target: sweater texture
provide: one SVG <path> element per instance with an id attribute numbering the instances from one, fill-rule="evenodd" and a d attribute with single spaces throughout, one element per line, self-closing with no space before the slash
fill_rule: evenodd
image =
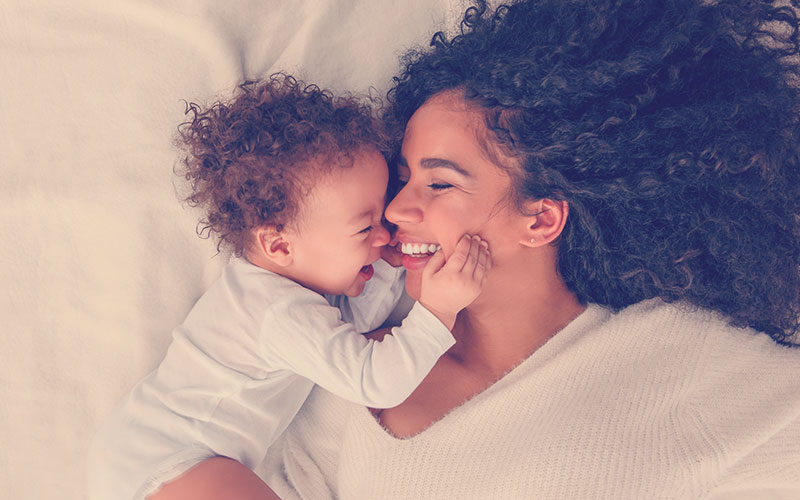
<path id="1" fill-rule="evenodd" d="M 380 498 L 403 500 L 440 499 L 747 499 L 800 499 L 800 349 L 780 346 L 763 333 L 732 327 L 715 313 L 653 299 L 629 307 L 616 314 L 594 304 L 503 378 L 410 439 L 396 439 L 365 408 L 344 401 L 317 387 L 270 457 L 257 470 L 284 500 L 338 498 L 345 500 Z"/>

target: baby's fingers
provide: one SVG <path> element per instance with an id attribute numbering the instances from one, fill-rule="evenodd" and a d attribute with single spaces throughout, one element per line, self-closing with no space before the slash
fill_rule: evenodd
<path id="1" fill-rule="evenodd" d="M 484 282 L 492 263 L 487 241 L 485 240 L 481 240 L 479 245 L 477 262 L 473 274 L 474 279 L 482 285 Z"/>
<path id="2" fill-rule="evenodd" d="M 465 234 L 458 242 L 453 253 L 447 261 L 445 266 L 452 272 L 460 272 L 465 265 L 470 255 L 472 243 L 470 236 Z"/>
<path id="3" fill-rule="evenodd" d="M 445 260 L 444 253 L 440 247 L 432 256 L 427 263 L 423 269 L 423 277 L 428 277 L 440 271 L 445 264 Z"/>
<path id="4" fill-rule="evenodd" d="M 485 275 L 487 270 L 487 265 L 490 259 L 488 247 L 488 243 L 477 235 L 473 235 L 471 238 L 470 252 L 462 272 L 476 282 L 482 284 Z"/>
<path id="5" fill-rule="evenodd" d="M 468 254 L 462 270 L 467 276 L 474 277 L 479 261 L 479 255 L 482 249 L 481 244 L 482 241 L 479 235 L 474 235 L 468 240 L 470 241 Z"/>

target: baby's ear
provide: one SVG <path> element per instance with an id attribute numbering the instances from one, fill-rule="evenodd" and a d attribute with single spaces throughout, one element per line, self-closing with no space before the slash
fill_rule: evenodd
<path id="1" fill-rule="evenodd" d="M 285 267 L 291 264 L 293 260 L 293 250 L 289 235 L 285 231 L 281 231 L 273 226 L 265 226 L 254 230 L 255 250 L 261 257 L 272 263 L 281 267 Z"/>

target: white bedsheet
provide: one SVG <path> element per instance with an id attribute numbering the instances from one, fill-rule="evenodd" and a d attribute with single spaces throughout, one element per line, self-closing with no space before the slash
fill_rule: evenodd
<path id="1" fill-rule="evenodd" d="M 398 66 L 398 55 L 411 44 L 426 45 L 434 29 L 455 25 L 463 0 L 138 0 L 3 0 L 0 4 L 0 256 L 2 348 L 0 352 L 0 497 L 11 499 L 83 499 L 85 452 L 96 428 L 131 385 L 160 362 L 171 332 L 226 261 L 211 242 L 195 235 L 196 213 L 181 206 L 174 191 L 172 168 L 177 156 L 170 142 L 184 112 L 183 98 L 208 103 L 243 79 L 286 69 L 327 88 L 362 91 L 374 86 L 382 95 Z"/>

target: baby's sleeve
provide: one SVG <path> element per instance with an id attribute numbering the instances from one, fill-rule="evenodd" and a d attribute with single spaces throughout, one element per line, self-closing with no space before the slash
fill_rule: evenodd
<path id="1" fill-rule="evenodd" d="M 330 304 L 338 308 L 341 312 L 343 320 L 352 323 L 358 332 L 365 333 L 378 329 L 388 318 L 400 301 L 404 293 L 404 281 L 405 271 L 403 267 L 396 268 L 391 266 L 383 260 L 379 260 L 373 263 L 374 275 L 366 284 L 362 293 L 356 297 L 349 297 L 342 295 L 330 295 L 326 296 Z"/>
<path id="2" fill-rule="evenodd" d="M 382 341 L 369 340 L 359 333 L 353 324 L 342 321 L 340 311 L 321 300 L 315 301 L 307 295 L 286 300 L 272 308 L 264 329 L 273 330 L 272 326 L 280 326 L 266 337 L 264 357 L 270 359 L 275 365 L 303 376 L 342 398 L 364 405 L 377 408 L 388 408 L 398 405 L 406 399 L 428 373 L 440 356 L 455 343 L 452 333 L 432 314 L 418 303 L 414 306 L 401 326 L 392 329 L 392 335 L 386 335 Z"/>

